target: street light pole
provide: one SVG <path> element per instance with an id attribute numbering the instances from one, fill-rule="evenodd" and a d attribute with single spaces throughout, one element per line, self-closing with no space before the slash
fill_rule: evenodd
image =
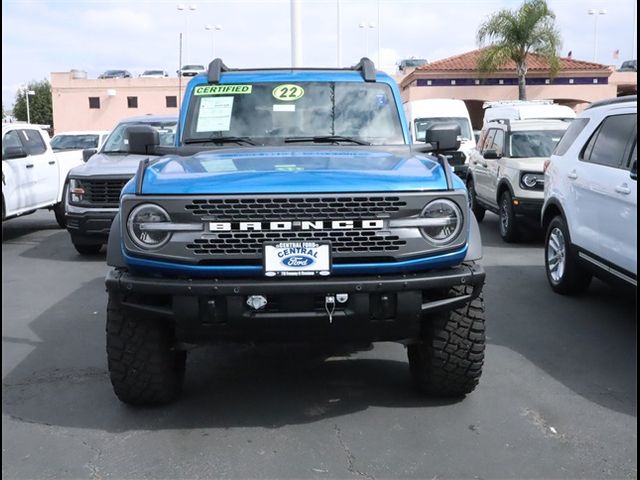
<path id="1" fill-rule="evenodd" d="M 597 20 L 599 15 L 604 15 L 608 12 L 604 9 L 589 9 L 588 14 L 594 16 L 594 48 L 593 61 L 596 62 L 597 60 L 597 47 L 598 43 L 597 36 Z"/>
<path id="2" fill-rule="evenodd" d="M 26 100 L 27 116 L 27 123 L 29 124 L 31 123 L 30 118 L 30 111 L 29 96 L 35 95 L 35 91 L 31 90 L 28 90 L 28 87 L 24 87 L 24 92 Z"/>
<path id="3" fill-rule="evenodd" d="M 177 4 L 177 10 L 181 11 L 185 11 L 186 21 L 186 25 L 184 39 L 184 44 L 186 61 L 187 65 L 190 61 L 190 53 L 189 49 L 190 45 L 189 22 L 189 11 L 195 11 L 197 8 L 197 6 L 193 4 L 188 5 L 188 7 L 182 4 Z"/>
<path id="4" fill-rule="evenodd" d="M 368 57 L 369 53 L 369 37 L 368 33 L 369 29 L 371 29 L 375 28 L 375 24 L 363 22 L 359 24 L 359 28 L 360 28 L 364 29 L 365 33 L 365 56 Z"/>
<path id="5" fill-rule="evenodd" d="M 217 24 L 211 25 L 207 24 L 206 26 L 205 24 L 205 29 L 211 31 L 212 35 L 212 53 L 214 59 L 215 57 L 215 31 L 219 31 L 223 28 L 221 26 Z"/>

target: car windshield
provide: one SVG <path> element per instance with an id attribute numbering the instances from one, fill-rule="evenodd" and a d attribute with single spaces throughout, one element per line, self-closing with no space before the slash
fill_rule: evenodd
<path id="1" fill-rule="evenodd" d="M 123 74 L 124 72 L 120 70 L 110 70 L 105 72 L 105 75 L 116 75 Z"/>
<path id="2" fill-rule="evenodd" d="M 183 68 L 183 70 L 204 70 L 204 66 L 200 65 L 185 65 Z"/>
<path id="3" fill-rule="evenodd" d="M 549 157 L 564 134 L 564 130 L 542 130 L 538 131 L 515 131 L 511 133 L 509 142 L 510 156 L 512 158 L 545 157 Z"/>
<path id="4" fill-rule="evenodd" d="M 68 150 L 97 148 L 99 137 L 97 134 L 86 134 L 76 135 L 60 134 L 55 136 L 51 141 L 51 146 L 53 150 Z"/>
<path id="5" fill-rule="evenodd" d="M 163 75 L 164 73 L 163 71 L 157 70 L 148 70 L 144 72 L 143 75 Z"/>
<path id="6" fill-rule="evenodd" d="M 152 122 L 122 123 L 116 127 L 112 133 L 110 134 L 100 153 L 128 153 L 128 139 L 125 138 L 125 130 L 128 126 L 135 125 L 147 125 L 152 127 L 158 131 L 159 135 L 160 145 L 167 146 L 173 146 L 174 144 L 177 121 L 167 121 L 159 122 Z"/>
<path id="7" fill-rule="evenodd" d="M 345 82 L 297 82 L 293 83 L 256 83 L 249 85 L 202 85 L 195 88 L 190 103 L 185 124 L 184 141 L 188 143 L 212 141 L 220 137 L 244 138 L 256 144 L 281 144 L 293 141 L 308 142 L 320 141 L 360 143 L 385 145 L 405 143 L 399 117 L 391 88 L 383 83 Z"/>
<path id="8" fill-rule="evenodd" d="M 460 126 L 461 138 L 468 140 L 472 139 L 471 127 L 468 119 L 463 117 L 434 117 L 432 118 L 421 118 L 415 120 L 416 130 L 416 140 L 419 141 L 424 142 L 425 138 L 425 133 L 427 129 L 435 125 L 440 125 L 448 123 L 454 123 Z"/>

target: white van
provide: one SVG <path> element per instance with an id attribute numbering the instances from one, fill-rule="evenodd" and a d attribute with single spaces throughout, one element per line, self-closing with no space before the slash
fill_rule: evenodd
<path id="1" fill-rule="evenodd" d="M 499 120 L 533 120 L 546 119 L 569 120 L 576 118 L 575 112 L 570 107 L 563 105 L 555 104 L 550 100 L 545 100 L 523 101 L 515 100 L 513 101 L 502 101 L 486 102 L 483 104 L 484 114 L 484 127 L 489 122 Z"/>
<path id="2" fill-rule="evenodd" d="M 414 142 L 424 142 L 425 131 L 434 124 L 445 123 L 455 123 L 460 126 L 461 142 L 458 152 L 461 154 L 452 156 L 449 160 L 455 172 L 462 176 L 466 175 L 469 154 L 476 144 L 469 113 L 464 102 L 458 99 L 424 99 L 404 103 L 405 112 L 410 123 L 411 134 Z"/>

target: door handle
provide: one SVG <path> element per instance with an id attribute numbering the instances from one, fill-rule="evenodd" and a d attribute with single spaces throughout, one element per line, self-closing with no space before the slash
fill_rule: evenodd
<path id="1" fill-rule="evenodd" d="M 48 164 L 50 165 L 54 165 L 56 162 L 52 160 L 53 161 L 49 161 Z"/>
<path id="2" fill-rule="evenodd" d="M 27 164 L 26 167 L 27 168 L 29 169 L 34 167 L 34 164 Z"/>
<path id="3" fill-rule="evenodd" d="M 615 191 L 622 194 L 627 195 L 631 193 L 631 189 L 626 185 L 628 184 L 623 184 L 615 187 Z"/>
<path id="4" fill-rule="evenodd" d="M 567 176 L 568 178 L 574 180 L 578 178 L 578 176 L 575 170 L 574 170 L 567 174 Z"/>

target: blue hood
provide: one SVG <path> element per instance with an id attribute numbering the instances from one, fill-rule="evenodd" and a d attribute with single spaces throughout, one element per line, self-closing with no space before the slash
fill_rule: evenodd
<path id="1" fill-rule="evenodd" d="M 147 168 L 144 178 L 142 194 L 212 194 L 358 192 L 370 192 L 447 190 L 445 174 L 439 163 L 430 157 L 408 153 L 399 153 L 351 147 L 263 147 L 257 148 L 229 149 L 199 153 L 190 157 L 166 156 Z M 123 193 L 133 193 L 134 183 L 130 182 Z M 454 188 L 463 188 L 462 183 L 454 176 Z"/>

